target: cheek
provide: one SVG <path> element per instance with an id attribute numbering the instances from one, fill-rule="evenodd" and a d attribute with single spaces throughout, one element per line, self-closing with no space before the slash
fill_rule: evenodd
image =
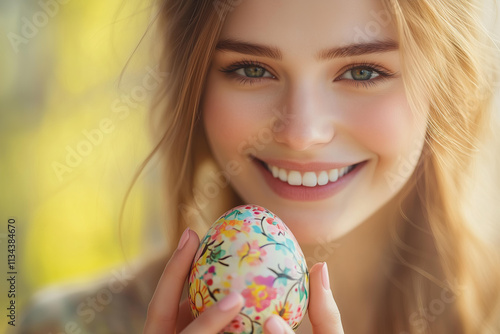
<path id="1" fill-rule="evenodd" d="M 423 138 L 425 133 L 426 121 L 425 117 L 416 117 L 412 112 L 408 103 L 403 89 L 399 89 L 382 95 L 376 96 L 372 96 L 364 100 L 359 98 L 353 107 L 351 101 L 351 109 L 345 120 L 351 136 L 367 150 L 378 156 L 380 160 L 379 163 L 384 163 L 391 158 L 396 158 L 413 148 L 416 143 L 420 143 Z"/>
<path id="2" fill-rule="evenodd" d="M 234 157 L 235 152 L 242 154 L 255 140 L 256 135 L 260 129 L 264 126 L 263 119 L 264 119 L 262 110 L 266 110 L 261 99 L 255 98 L 251 99 L 250 94 L 246 94 L 239 92 L 232 94 L 228 94 L 228 90 L 224 88 L 224 84 L 209 84 L 205 93 L 205 97 L 202 104 L 203 118 L 205 130 L 212 150 L 219 162 Z"/>
<path id="3" fill-rule="evenodd" d="M 235 89 L 235 83 L 221 76 L 214 67 L 209 73 L 202 103 L 202 111 L 205 130 L 211 147 L 216 159 L 221 163 L 229 159 L 246 159 L 249 153 L 256 154 L 269 145 L 273 138 L 273 121 L 277 108 L 275 108 L 278 91 L 274 89 Z"/>
<path id="4" fill-rule="evenodd" d="M 357 104 L 346 120 L 349 124 L 350 134 L 361 146 L 375 156 L 375 162 L 371 182 L 372 189 L 379 191 L 388 191 L 388 194 L 393 194 L 405 184 L 414 171 L 422 150 L 427 124 L 427 113 L 414 114 L 409 105 L 403 88 L 388 94 L 372 97 L 366 101 L 358 100 Z"/>

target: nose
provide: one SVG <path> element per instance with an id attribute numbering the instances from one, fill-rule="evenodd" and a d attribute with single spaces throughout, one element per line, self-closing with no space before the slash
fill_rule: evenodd
<path id="1" fill-rule="evenodd" d="M 286 146 L 295 151 L 302 151 L 319 147 L 332 141 L 335 134 L 333 118 L 333 113 L 328 103 L 328 93 L 325 87 L 321 87 L 310 83 L 301 83 L 287 89 L 283 98 L 282 106 L 276 121 L 273 133 L 275 141 Z"/>

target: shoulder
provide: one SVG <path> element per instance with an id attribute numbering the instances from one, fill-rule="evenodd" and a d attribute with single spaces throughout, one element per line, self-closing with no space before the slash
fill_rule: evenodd
<path id="1" fill-rule="evenodd" d="M 71 334 L 98 333 L 138 333 L 142 332 L 148 305 L 166 260 L 158 258 L 143 265 L 137 266 L 135 270 L 127 266 L 114 269 L 102 276 L 89 282 L 73 283 L 46 288 L 33 296 L 22 312 L 17 333 Z"/>

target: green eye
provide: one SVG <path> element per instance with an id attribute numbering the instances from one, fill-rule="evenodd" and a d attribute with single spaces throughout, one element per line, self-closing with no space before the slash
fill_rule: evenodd
<path id="1" fill-rule="evenodd" d="M 233 72 L 243 77 L 252 78 L 263 78 L 268 77 L 272 78 L 273 76 L 264 68 L 260 66 L 243 66 Z"/>
<path id="2" fill-rule="evenodd" d="M 376 78 L 380 75 L 377 71 L 374 70 L 366 67 L 356 67 L 345 72 L 345 73 L 342 78 L 347 79 L 359 81 L 364 81 Z"/>
<path id="3" fill-rule="evenodd" d="M 224 73 L 229 77 L 233 79 L 237 79 L 241 83 L 250 85 L 260 81 L 260 80 L 271 79 L 275 78 L 266 68 L 266 66 L 258 62 L 245 60 L 230 65 L 230 66 L 221 68 L 220 71 Z"/>
<path id="4" fill-rule="evenodd" d="M 244 70 L 245 75 L 248 77 L 255 77 L 253 78 L 263 77 L 266 71 L 264 68 L 255 66 L 250 66 L 252 67 L 247 67 L 243 68 Z"/>
<path id="5" fill-rule="evenodd" d="M 367 80 L 371 79 L 375 74 L 376 77 L 376 73 L 373 71 L 366 69 L 361 68 L 357 69 L 353 69 L 352 72 L 352 77 L 356 80 Z"/>

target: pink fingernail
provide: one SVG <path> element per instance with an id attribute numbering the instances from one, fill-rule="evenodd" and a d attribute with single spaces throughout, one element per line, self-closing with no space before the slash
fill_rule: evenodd
<path id="1" fill-rule="evenodd" d="M 177 249 L 179 250 L 182 249 L 188 240 L 189 238 L 189 228 L 190 227 L 186 228 L 181 237 L 179 241 Z"/>
<path id="2" fill-rule="evenodd" d="M 283 327 L 279 321 L 275 316 L 271 316 L 267 321 L 266 320 L 265 327 L 268 333 L 269 332 L 275 334 L 280 334 L 285 333 Z"/>
<path id="3" fill-rule="evenodd" d="M 232 292 L 223 299 L 217 303 L 218 308 L 222 311 L 228 311 L 233 308 L 239 304 L 242 298 L 239 294 L 235 292 Z"/>
<path id="4" fill-rule="evenodd" d="M 322 282 L 324 289 L 329 290 L 330 290 L 330 283 L 328 270 L 326 262 L 324 262 L 321 270 Z"/>

